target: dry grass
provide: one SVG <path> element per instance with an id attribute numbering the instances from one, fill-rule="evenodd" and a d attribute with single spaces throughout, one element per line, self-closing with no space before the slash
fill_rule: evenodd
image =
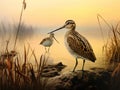
<path id="1" fill-rule="evenodd" d="M 108 89 L 113 90 L 120 90 L 120 84 L 119 86 L 120 82 L 120 76 L 119 78 L 120 74 L 120 26 L 118 22 L 116 25 L 111 25 L 100 15 L 97 16 L 101 32 L 102 32 L 102 37 L 103 35 L 103 31 L 100 20 L 101 18 L 109 28 L 109 35 L 108 35 L 109 37 L 107 41 L 104 45 L 103 48 L 103 52 L 105 55 L 105 59 L 107 63 L 107 69 L 111 71 L 112 71 L 111 79 L 110 88 Z"/>
<path id="2" fill-rule="evenodd" d="M 119 86 L 120 82 L 120 62 L 117 67 L 115 69 L 112 74 L 111 83 L 111 85 L 110 90 L 120 90 L 120 84 Z"/>
<path id="3" fill-rule="evenodd" d="M 4 47 L 0 54 L 0 90 L 45 90 L 45 86 L 47 81 L 47 79 L 43 80 L 42 75 L 41 77 L 42 73 L 44 66 L 45 66 L 48 59 L 49 58 L 45 58 L 45 55 L 41 55 L 40 58 L 40 60 L 37 59 L 35 52 L 30 46 L 30 44 L 28 44 L 27 49 L 25 45 L 23 54 L 16 52 L 17 45 L 16 45 L 20 31 L 21 30 L 25 31 L 24 28 L 27 29 L 32 29 L 32 26 L 31 28 L 27 28 L 23 23 L 22 25 L 22 19 L 23 13 L 26 8 L 26 4 L 25 0 L 23 0 L 20 16 L 18 26 L 15 25 L 9 28 L 6 28 L 6 25 L 3 23 L 1 23 L 0 29 L 0 33 L 2 30 L 4 38 L 3 39 L 5 38 L 4 34 L 8 35 L 5 33 L 9 30 L 7 29 L 16 29 L 15 37 L 15 41 L 11 52 L 11 50 L 9 50 L 8 46 L 11 46 L 9 42 L 12 40 L 10 40 L 12 33 L 7 41 L 6 46 L 5 45 L 0 48 Z M 33 63 L 30 62 L 31 58 L 32 56 L 35 64 L 34 66 Z M 3 43 L 2 41 L 1 43 Z M 13 43 L 13 40 L 12 41 Z"/>
<path id="4" fill-rule="evenodd" d="M 24 52 L 23 56 L 25 57 L 22 58 L 21 54 L 10 55 L 10 53 L 7 47 L 8 47 L 8 45 L 7 43 L 5 52 L 2 56 L 1 54 L 1 57 L 4 56 L 4 58 L 1 58 L 0 62 L 1 66 L 3 66 L 0 70 L 1 71 L 0 78 L 0 90 L 43 90 L 45 89 L 46 81 L 44 83 L 41 76 L 43 69 L 46 64 L 47 59 L 45 59 L 44 55 L 42 55 L 40 56 L 40 60 L 37 60 L 34 50 L 31 49 L 31 47 L 29 46 L 26 50 L 26 46 L 24 46 Z M 35 65 L 33 65 L 30 61 L 28 55 L 29 57 L 29 53 L 30 54 L 34 57 Z M 20 62 L 23 60 L 23 63 Z M 32 50 L 30 52 L 30 49 Z M 35 68 L 36 66 L 36 70 Z"/>
<path id="5" fill-rule="evenodd" d="M 114 69 L 117 65 L 119 62 L 120 64 L 120 35 L 117 33 L 120 31 L 117 27 L 116 29 L 117 25 L 114 29 L 114 26 L 112 30 L 113 35 L 114 36 L 110 37 L 110 39 L 108 43 L 106 45 L 105 43 L 105 47 L 104 51 L 105 49 L 106 59 L 109 63 L 110 67 Z"/>
<path id="6" fill-rule="evenodd" d="M 19 22 L 16 35 L 15 40 L 14 47 L 14 51 L 16 46 L 16 45 L 19 33 L 21 26 L 22 19 L 23 13 L 26 8 L 26 4 L 25 0 L 23 0 L 21 11 L 20 15 Z"/>
<path id="7" fill-rule="evenodd" d="M 44 90 L 47 80 L 44 81 L 41 76 L 43 69 L 46 64 L 46 62 L 48 58 L 46 59 L 44 55 L 42 55 L 40 56 L 40 60 L 37 59 L 35 52 L 30 46 L 30 44 L 29 43 L 27 47 L 25 46 L 24 45 L 24 50 L 23 54 L 21 53 L 16 52 L 16 48 L 18 48 L 16 44 L 17 44 L 17 41 L 21 35 L 20 31 L 24 33 L 26 30 L 26 33 L 31 30 L 32 32 L 32 27 L 26 27 L 26 25 L 22 24 L 22 18 L 23 12 L 26 7 L 26 5 L 25 0 L 23 0 L 23 5 L 21 11 L 19 22 L 18 26 L 16 26 L 16 24 L 12 25 L 12 27 L 10 23 L 9 27 L 5 27 L 8 26 L 4 23 L 1 23 L 0 26 L 0 33 L 1 31 L 3 36 L 1 40 L 5 40 L 2 42 L 0 42 L 1 44 L 1 50 L 2 48 L 0 55 L 0 90 Z M 13 39 L 11 39 L 11 36 L 14 37 L 13 32 L 14 34 L 14 30 L 16 32 L 15 35 L 15 41 L 13 44 L 15 45 L 11 45 L 10 41 L 11 42 L 13 42 Z M 8 36 L 7 32 L 11 32 L 9 37 L 7 39 L 4 37 Z M 36 64 L 31 63 L 31 56 L 33 60 L 33 62 Z M 10 50 L 9 51 L 9 46 L 11 47 Z M 12 46 L 14 47 L 12 48 L 11 46 Z M 3 43 L 5 44 L 2 44 Z"/>
<path id="8" fill-rule="evenodd" d="M 100 18 L 104 21 L 109 28 L 109 32 L 110 30 L 108 37 L 109 35 L 109 38 L 106 43 L 106 45 L 105 43 L 103 47 L 103 51 L 105 54 L 105 58 L 108 63 L 109 67 L 110 69 L 110 67 L 114 69 L 117 65 L 119 62 L 120 64 L 120 26 L 118 22 L 116 26 L 114 24 L 114 26 L 109 24 L 101 15 L 98 15 L 98 20 L 102 34 L 103 32 L 103 31 L 101 27 Z"/>

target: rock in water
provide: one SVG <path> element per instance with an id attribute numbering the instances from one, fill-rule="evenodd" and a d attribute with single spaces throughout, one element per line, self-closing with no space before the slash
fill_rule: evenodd
<path id="1" fill-rule="evenodd" d="M 62 62 L 60 62 L 54 65 L 49 65 L 45 66 L 42 73 L 42 77 L 54 77 L 58 75 L 60 75 L 60 71 L 66 67 L 66 65 L 63 65 Z"/>

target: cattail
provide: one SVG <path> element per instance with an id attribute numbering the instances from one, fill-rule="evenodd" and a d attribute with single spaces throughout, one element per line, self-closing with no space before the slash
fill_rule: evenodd
<path id="1" fill-rule="evenodd" d="M 24 11 L 26 8 L 26 4 L 25 0 L 23 0 L 23 5 Z"/>
<path id="2" fill-rule="evenodd" d="M 23 4 L 20 15 L 19 24 L 17 30 L 16 37 L 15 38 L 14 49 L 12 50 L 15 50 L 16 45 L 19 32 L 21 25 L 22 18 L 23 12 L 26 8 L 26 4 L 25 0 L 23 0 Z"/>
<path id="3" fill-rule="evenodd" d="M 6 59 L 5 62 L 6 66 L 7 66 L 9 72 L 12 68 L 12 65 L 9 59 Z"/>

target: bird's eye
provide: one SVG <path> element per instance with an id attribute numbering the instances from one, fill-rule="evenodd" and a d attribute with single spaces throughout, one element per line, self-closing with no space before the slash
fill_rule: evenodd
<path id="1" fill-rule="evenodd" d="M 70 22 L 67 23 L 70 24 Z"/>

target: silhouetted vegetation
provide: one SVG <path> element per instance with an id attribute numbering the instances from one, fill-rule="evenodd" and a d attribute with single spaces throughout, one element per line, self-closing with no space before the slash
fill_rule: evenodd
<path id="1" fill-rule="evenodd" d="M 33 51 L 29 45 L 28 49 L 27 50 L 25 46 L 24 49 L 24 53 L 22 57 L 22 55 L 15 51 L 10 51 L 10 53 L 8 49 L 5 50 L 5 53 L 1 54 L 0 61 L 0 90 L 9 90 L 7 89 L 12 90 L 44 90 L 45 82 L 46 81 L 43 81 L 41 77 L 43 69 L 46 64 L 47 60 L 44 56 L 45 55 L 41 55 L 40 58 L 40 60 L 37 60 L 36 56 L 34 52 L 34 49 Z M 33 56 L 34 58 L 35 65 L 33 65 L 30 61 L 28 56 Z"/>
<path id="2" fill-rule="evenodd" d="M 25 25 L 26 24 L 22 24 L 22 18 L 23 12 L 26 8 L 26 4 L 25 0 L 23 0 L 22 7 L 20 15 L 20 17 L 18 25 L 16 24 L 13 25 L 9 24 L 7 25 L 3 23 L 1 23 L 0 28 L 1 35 L 3 39 L 5 38 L 5 42 L 7 43 L 3 45 L 5 46 L 6 44 L 5 50 L 4 48 L 2 52 L 1 50 L 0 59 L 0 90 L 44 90 L 45 83 L 44 85 L 43 81 L 44 82 L 41 77 L 42 72 L 44 67 L 46 64 L 47 59 L 42 55 L 40 56 L 40 60 L 37 60 L 34 50 L 33 51 L 29 44 L 27 50 L 25 45 L 23 55 L 20 53 L 16 51 L 16 45 L 17 41 L 19 38 L 22 39 L 33 34 L 33 28 Z M 13 42 L 13 46 L 15 46 L 10 50 L 8 49 L 9 43 L 9 42 Z M 32 64 L 30 60 L 30 59 L 32 56 L 35 64 L 35 65 Z M 13 37 L 12 40 L 11 41 L 11 37 Z M 13 39 L 14 37 L 15 41 L 13 41 Z M 8 37 L 6 38 L 4 37 Z"/>
<path id="3" fill-rule="evenodd" d="M 95 69 L 94 68 L 92 72 L 91 71 L 85 71 L 85 75 L 84 78 L 79 77 L 81 75 L 81 71 L 77 71 L 79 73 L 73 72 L 68 74 L 68 76 L 66 76 L 66 74 L 64 74 L 59 77 L 56 78 L 55 76 L 59 75 L 59 71 L 61 71 L 65 67 L 62 63 L 59 63 L 58 65 L 54 65 L 53 67 L 52 65 L 49 65 L 46 67 L 47 60 L 48 61 L 49 57 L 47 58 L 45 57 L 45 55 L 41 55 L 39 56 L 39 61 L 36 55 L 34 50 L 31 48 L 30 44 L 27 45 L 28 46 L 24 45 L 24 52 L 22 53 L 16 50 L 16 48 L 18 48 L 16 44 L 17 44 L 17 40 L 22 40 L 23 41 L 24 39 L 30 38 L 33 34 L 34 33 L 34 28 L 32 26 L 28 26 L 26 24 L 22 23 L 22 16 L 24 11 L 26 9 L 26 3 L 25 0 L 22 2 L 21 12 L 20 13 L 18 24 L 14 23 L 14 24 L 0 22 L 0 39 L 1 39 L 1 48 L 2 50 L 0 50 L 0 90 L 51 90 L 51 86 L 49 86 L 49 83 L 54 86 L 55 79 L 61 80 L 55 84 L 57 87 L 56 88 L 60 90 L 78 90 L 78 89 L 84 90 L 103 90 L 104 89 L 109 89 L 110 82 L 111 82 L 112 90 L 116 90 L 116 87 L 118 87 L 120 81 L 118 76 L 120 75 L 120 64 L 119 65 L 116 69 L 115 68 L 120 63 L 120 26 L 119 23 L 116 24 L 116 26 L 112 25 L 109 24 L 101 15 L 98 14 L 97 16 L 98 22 L 103 36 L 102 26 L 101 25 L 100 19 L 102 19 L 109 28 L 109 31 L 110 31 L 108 36 L 109 36 L 109 38 L 103 47 L 103 49 L 105 54 L 105 58 L 107 63 L 107 69 L 112 69 L 113 72 L 113 74 L 111 75 L 112 72 L 109 72 L 109 70 L 102 69 L 103 70 L 95 73 Z M 11 46 L 10 42 L 12 42 L 12 45 L 13 47 L 11 48 L 10 49 L 8 47 Z M 49 80 L 51 80 L 52 82 L 50 83 L 50 82 L 48 83 Z M 112 76 L 112 80 L 111 80 L 111 76 Z M 48 83 L 48 86 L 46 86 L 47 84 Z M 52 71 L 52 72 L 49 72 L 49 71 Z M 55 67 L 57 67 L 56 69 Z M 47 76 L 46 74 L 48 74 Z M 64 85 L 62 85 L 63 83 Z"/>
<path id="4" fill-rule="evenodd" d="M 107 69 L 112 72 L 111 77 L 111 81 L 109 85 L 110 89 L 109 87 L 109 90 L 120 90 L 120 84 L 119 86 L 120 81 L 120 77 L 119 79 L 120 73 L 120 26 L 119 22 L 115 25 L 111 25 L 100 15 L 98 15 L 98 19 L 101 30 L 102 32 L 101 24 L 99 20 L 99 17 L 106 23 L 109 28 L 109 32 L 110 30 L 108 37 L 109 35 L 109 39 L 108 39 L 106 44 L 105 44 L 103 48 L 105 55 L 105 59 L 107 63 Z"/>
<path id="5" fill-rule="evenodd" d="M 103 51 L 105 54 L 105 59 L 108 64 L 108 68 L 110 69 L 114 69 L 117 65 L 119 62 L 120 64 L 120 26 L 118 22 L 116 25 L 111 25 L 100 15 L 98 15 L 98 21 L 102 32 L 103 34 L 103 31 L 101 27 L 101 23 L 100 22 L 99 17 L 103 20 L 108 27 L 109 29 L 109 34 L 108 32 L 109 36 L 108 34 L 109 38 L 106 43 L 106 45 L 105 43 L 103 47 Z"/>

